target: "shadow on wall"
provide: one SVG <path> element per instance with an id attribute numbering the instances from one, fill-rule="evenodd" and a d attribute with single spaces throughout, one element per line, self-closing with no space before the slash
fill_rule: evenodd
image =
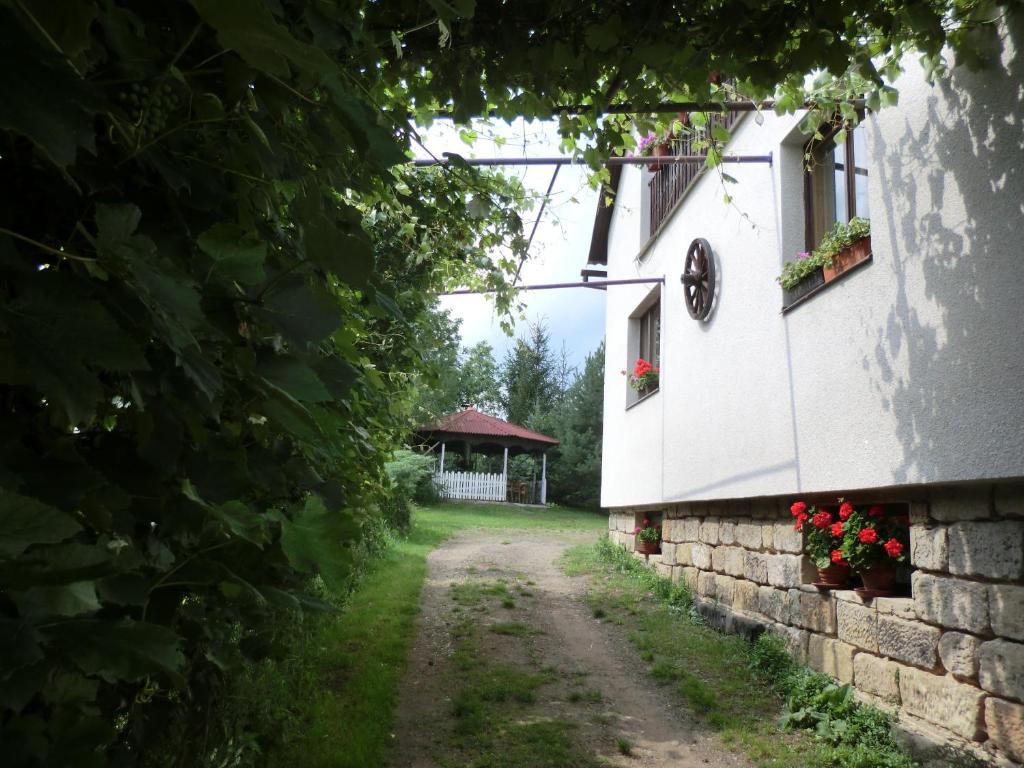
<path id="1" fill-rule="evenodd" d="M 893 477 L 898 483 L 1024 475 L 1024 225 L 1024 12 L 1009 19 L 1004 44 L 1013 55 L 1006 64 L 996 61 L 979 73 L 958 68 L 927 97 L 928 124 L 912 130 L 910 123 L 897 143 L 874 137 L 884 159 L 878 178 L 889 197 L 888 238 L 892 245 L 892 269 L 897 289 L 885 326 L 877 331 L 876 360 L 863 359 L 864 367 L 880 372 L 879 390 L 895 417 L 904 456 Z"/>

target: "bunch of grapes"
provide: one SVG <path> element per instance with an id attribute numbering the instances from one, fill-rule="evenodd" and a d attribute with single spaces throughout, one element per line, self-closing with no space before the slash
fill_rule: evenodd
<path id="1" fill-rule="evenodd" d="M 154 138 L 166 130 L 168 119 L 177 109 L 182 101 L 170 83 L 165 83 L 151 87 L 144 83 L 132 83 L 130 87 L 119 91 L 118 98 L 130 116 L 132 129 L 145 141 Z"/>

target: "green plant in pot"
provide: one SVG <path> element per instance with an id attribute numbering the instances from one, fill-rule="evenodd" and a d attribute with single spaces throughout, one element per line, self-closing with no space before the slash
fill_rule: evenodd
<path id="1" fill-rule="evenodd" d="M 844 520 L 844 534 L 840 551 L 851 567 L 862 579 L 865 592 L 870 596 L 893 595 L 895 581 L 900 565 L 907 562 L 907 553 L 909 549 L 909 531 L 905 519 L 887 514 L 885 507 L 874 505 L 865 510 L 856 508 Z"/>
<path id="2" fill-rule="evenodd" d="M 850 566 L 841 553 L 840 549 L 844 536 L 843 522 L 835 517 L 829 510 L 808 505 L 802 501 L 797 501 L 789 508 L 795 520 L 795 530 L 806 530 L 804 550 L 818 570 L 818 581 L 814 584 L 822 589 L 841 588 L 848 584 L 851 571 Z M 844 501 L 840 507 L 840 514 L 852 512 L 853 506 Z M 810 520 L 810 526 L 805 525 Z"/>
<path id="3" fill-rule="evenodd" d="M 863 244 L 870 235 L 870 220 L 863 218 L 855 217 L 848 222 L 836 222 L 828 233 L 822 239 L 818 246 L 809 252 L 805 251 L 797 254 L 795 258 L 785 263 L 781 273 L 776 279 L 784 289 L 790 290 L 820 268 L 826 271 L 826 279 L 830 279 L 828 272 L 833 271 L 837 273 L 847 270 L 848 265 L 838 267 L 835 263 L 838 258 L 844 258 L 854 247 Z M 857 255 L 855 262 L 863 259 Z"/>
<path id="4" fill-rule="evenodd" d="M 640 525 L 633 530 L 636 537 L 636 552 L 642 554 L 648 555 L 653 554 L 660 554 L 661 550 L 661 526 L 653 523 L 650 519 L 645 517 Z"/>

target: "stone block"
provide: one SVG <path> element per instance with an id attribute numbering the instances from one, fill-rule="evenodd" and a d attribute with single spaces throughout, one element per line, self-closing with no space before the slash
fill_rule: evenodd
<path id="1" fill-rule="evenodd" d="M 716 596 L 715 573 L 708 571 L 700 571 L 697 583 L 697 594 L 703 597 L 712 598 Z"/>
<path id="2" fill-rule="evenodd" d="M 914 602 L 912 598 L 895 597 L 880 597 L 873 600 L 873 605 L 879 614 L 893 615 L 910 620 L 914 620 L 917 618 L 914 606 Z"/>
<path id="3" fill-rule="evenodd" d="M 929 512 L 929 505 L 925 502 L 911 502 L 908 506 L 908 514 L 910 525 L 916 525 L 921 526 L 928 525 L 930 521 Z"/>
<path id="4" fill-rule="evenodd" d="M 718 518 L 713 517 L 709 517 L 702 522 L 700 527 L 699 538 L 701 542 L 711 545 L 717 545 L 719 542 L 719 534 L 720 522 Z"/>
<path id="5" fill-rule="evenodd" d="M 769 522 L 761 525 L 762 545 L 761 544 L 763 550 L 774 550 L 774 525 Z"/>
<path id="6" fill-rule="evenodd" d="M 698 586 L 698 579 L 700 572 L 696 567 L 681 567 L 680 581 L 688 587 L 692 593 L 696 593 Z"/>
<path id="7" fill-rule="evenodd" d="M 768 556 L 760 553 L 743 550 L 740 551 L 744 551 L 744 559 L 743 574 L 746 579 L 761 584 L 766 584 L 768 580 Z"/>
<path id="8" fill-rule="evenodd" d="M 941 633 L 941 629 L 916 621 L 910 621 L 890 615 L 880 615 L 877 620 L 878 642 L 878 651 L 882 655 L 926 669 L 936 668 L 937 660 L 936 650 Z"/>
<path id="9" fill-rule="evenodd" d="M 744 569 L 744 552 L 741 548 L 730 546 L 719 546 L 714 548 L 712 555 L 712 561 L 713 569 L 718 572 L 725 573 L 731 576 L 742 576 Z"/>
<path id="10" fill-rule="evenodd" d="M 800 555 L 784 554 L 764 555 L 767 560 L 767 580 L 770 585 L 785 588 L 794 588 L 815 580 L 816 576 L 816 570 L 808 559 Z"/>
<path id="11" fill-rule="evenodd" d="M 791 620 L 791 613 L 789 596 L 786 591 L 767 586 L 759 586 L 758 591 L 758 612 L 778 623 L 789 624 Z"/>
<path id="12" fill-rule="evenodd" d="M 677 542 L 676 529 L 679 521 L 672 519 L 663 519 L 662 524 L 662 538 L 663 542 Z"/>
<path id="13" fill-rule="evenodd" d="M 982 486 L 970 487 L 940 487 L 933 492 L 930 507 L 930 518 L 942 522 L 952 522 L 990 518 L 993 512 L 991 495 L 988 487 Z"/>
<path id="14" fill-rule="evenodd" d="M 899 673 L 899 683 L 902 706 L 911 714 L 948 729 L 969 740 L 975 740 L 979 734 L 982 718 L 982 704 L 985 694 L 975 687 L 957 682 L 952 676 L 937 675 L 910 667 L 901 667 Z"/>
<path id="15" fill-rule="evenodd" d="M 977 676 L 978 666 L 978 651 L 981 641 L 972 635 L 956 632 L 946 632 L 941 637 L 938 644 L 938 653 L 944 668 L 958 678 L 967 679 L 972 679 Z"/>
<path id="16" fill-rule="evenodd" d="M 691 548 L 691 555 L 694 566 L 703 570 L 711 570 L 712 566 L 712 548 L 705 544 L 693 544 Z"/>
<path id="17" fill-rule="evenodd" d="M 849 683 L 853 681 L 853 663 L 854 655 L 857 649 L 853 646 L 841 641 L 815 634 L 810 634 L 808 641 L 808 648 L 807 663 L 813 668 L 831 676 L 844 683 Z"/>
<path id="18" fill-rule="evenodd" d="M 1024 484 L 1012 483 L 1006 483 L 995 486 L 994 503 L 995 510 L 1001 517 L 1024 517 Z"/>
<path id="19" fill-rule="evenodd" d="M 657 574 L 663 578 L 671 579 L 674 566 L 661 560 L 655 563 L 655 569 Z"/>
<path id="20" fill-rule="evenodd" d="M 773 526 L 773 533 L 774 547 L 778 552 L 795 553 L 801 553 L 803 549 L 803 534 L 799 531 L 795 530 L 792 523 L 775 523 Z"/>
<path id="21" fill-rule="evenodd" d="M 719 527 L 719 543 L 723 545 L 733 545 L 736 541 L 735 537 L 736 525 L 734 521 L 722 520 Z"/>
<path id="22" fill-rule="evenodd" d="M 690 543 L 677 543 L 675 546 L 675 561 L 677 565 L 689 566 L 693 565 L 693 561 L 692 550 L 694 545 Z"/>
<path id="23" fill-rule="evenodd" d="M 800 663 L 806 663 L 807 659 L 807 653 L 810 634 L 804 630 L 780 624 L 775 624 L 770 627 L 770 631 L 780 636 L 785 642 L 787 649 L 792 657 Z"/>
<path id="24" fill-rule="evenodd" d="M 910 528 L 910 549 L 911 563 L 918 568 L 933 571 L 946 571 L 948 566 L 948 530 L 947 526 L 927 527 L 913 524 Z"/>
<path id="25" fill-rule="evenodd" d="M 867 606 L 845 601 L 837 601 L 837 632 L 839 639 L 874 653 L 878 653 L 878 619 L 877 612 L 873 606 Z"/>
<path id="26" fill-rule="evenodd" d="M 736 579 L 734 584 L 733 601 L 733 607 L 738 610 L 750 613 L 759 613 L 759 588 L 757 584 L 744 579 Z"/>
<path id="27" fill-rule="evenodd" d="M 828 595 L 791 589 L 789 589 L 791 617 L 792 623 L 816 632 L 828 634 L 836 634 L 836 611 L 835 604 Z"/>
<path id="28" fill-rule="evenodd" d="M 995 579 L 1018 580 L 1024 575 L 1024 521 L 1014 521 L 957 523 L 949 527 L 948 538 L 948 567 L 951 574 L 981 576 Z"/>
<path id="29" fill-rule="evenodd" d="M 673 543 L 662 541 L 662 562 L 670 566 L 675 565 L 676 563 L 677 545 Z"/>
<path id="30" fill-rule="evenodd" d="M 1011 759 L 1020 762 L 1024 762 L 1024 706 L 1011 702 L 992 697 L 988 697 L 985 702 L 985 724 L 990 740 L 997 748 Z"/>
<path id="31" fill-rule="evenodd" d="M 682 540 L 688 542 L 697 542 L 699 539 L 700 523 L 699 519 L 690 517 L 682 520 Z"/>
<path id="32" fill-rule="evenodd" d="M 993 633 L 1001 637 L 1024 640 L 1024 586 L 994 584 L 989 586 L 989 606 L 991 625 Z"/>
<path id="33" fill-rule="evenodd" d="M 853 661 L 854 676 L 853 681 L 857 688 L 880 698 L 885 702 L 894 703 L 899 703 L 900 699 L 899 684 L 899 674 L 900 666 L 894 662 L 883 659 L 868 653 L 861 652 L 856 654 Z"/>
<path id="34" fill-rule="evenodd" d="M 1024 644 L 1003 640 L 994 640 L 982 643 L 978 651 L 979 671 L 979 684 L 985 690 L 1003 697 L 1024 701 Z"/>
<path id="35" fill-rule="evenodd" d="M 922 620 L 952 628 L 964 630 L 976 634 L 987 634 L 989 626 L 988 585 L 915 571 L 912 575 L 912 590 L 916 615 Z"/>
<path id="36" fill-rule="evenodd" d="M 737 580 L 732 577 L 725 575 L 718 574 L 715 578 L 715 597 L 721 602 L 730 606 L 733 604 L 734 596 L 734 587 Z"/>
<path id="37" fill-rule="evenodd" d="M 744 521 L 737 524 L 735 535 L 737 544 L 747 549 L 756 551 L 761 549 L 762 545 L 762 539 L 761 528 L 764 523 L 749 521 Z"/>

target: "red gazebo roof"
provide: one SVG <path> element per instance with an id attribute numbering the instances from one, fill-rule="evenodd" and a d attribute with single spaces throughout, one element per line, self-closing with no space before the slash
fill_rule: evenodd
<path id="1" fill-rule="evenodd" d="M 560 441 L 551 437 L 508 422 L 481 412 L 471 407 L 444 417 L 437 422 L 420 428 L 420 433 L 428 433 L 437 438 L 447 435 L 454 437 L 465 437 L 469 436 L 486 438 L 491 437 L 538 443 L 550 446 L 558 445 Z"/>

